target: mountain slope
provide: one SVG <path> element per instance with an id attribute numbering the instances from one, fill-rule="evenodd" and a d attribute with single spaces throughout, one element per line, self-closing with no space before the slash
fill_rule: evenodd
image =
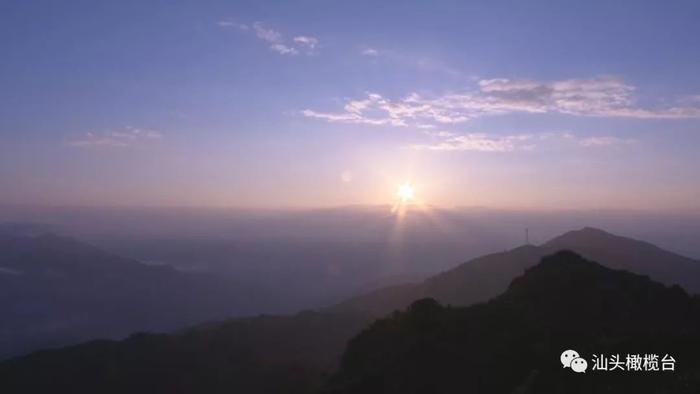
<path id="1" fill-rule="evenodd" d="M 54 392 L 78 394 L 105 393 L 163 394 L 192 393 L 305 393 L 317 388 L 326 374 L 334 371 L 346 340 L 371 321 L 366 317 L 350 315 L 312 312 L 305 312 L 292 316 L 264 316 L 231 320 L 199 326 L 176 334 L 136 334 L 123 341 L 95 341 L 58 350 L 40 352 L 0 363 L 0 391 L 4 393 L 39 393 Z"/>
<path id="2" fill-rule="evenodd" d="M 431 297 L 445 304 L 466 306 L 478 302 L 484 301 L 499 294 L 505 290 L 512 279 L 521 274 L 523 270 L 534 265 L 544 256 L 563 249 L 572 250 L 607 267 L 625 269 L 637 273 L 648 275 L 653 279 L 669 285 L 679 284 L 692 293 L 700 292 L 700 262 L 661 249 L 651 244 L 615 235 L 594 228 L 586 228 L 576 231 L 571 231 L 540 246 L 527 245 L 504 252 L 492 254 L 477 258 L 419 283 L 402 285 L 377 290 L 351 299 L 333 307 L 335 311 L 365 311 L 378 316 L 383 316 L 397 309 L 403 309 L 414 300 L 425 297 Z"/>
<path id="3" fill-rule="evenodd" d="M 690 297 L 679 287 L 666 287 L 645 277 L 622 271 L 615 271 L 586 260 L 571 252 L 561 252 L 548 257 L 512 282 L 507 292 L 487 303 L 461 308 L 445 308 L 432 299 L 417 301 L 407 310 L 377 322 L 351 341 L 344 355 L 340 371 L 331 380 L 323 392 L 340 394 L 361 393 L 512 393 L 593 393 L 612 392 L 665 393 L 696 393 L 700 388 L 700 360 L 696 356 L 700 348 L 700 301 Z M 616 372 L 592 370 L 594 354 L 648 354 L 673 355 L 679 367 L 673 372 Z M 577 374 L 561 366 L 559 356 L 565 349 L 576 349 L 588 361 L 590 368 L 585 374 Z"/>
<path id="4" fill-rule="evenodd" d="M 700 261 L 685 257 L 662 249 L 650 243 L 611 234 L 601 230 L 592 228 L 586 228 L 582 230 L 569 232 L 549 241 L 543 246 L 550 250 L 557 250 L 568 249 L 577 251 L 587 258 L 597 261 L 606 266 L 618 269 L 623 269 L 650 276 L 655 280 L 667 284 L 679 284 L 691 293 L 700 293 Z"/>

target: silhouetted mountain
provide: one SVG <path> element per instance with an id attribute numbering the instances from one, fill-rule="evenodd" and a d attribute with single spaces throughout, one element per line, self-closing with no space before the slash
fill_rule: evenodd
<path id="1" fill-rule="evenodd" d="M 571 231 L 548 242 L 543 246 L 548 249 L 555 250 L 570 249 L 578 252 L 587 258 L 612 268 L 623 269 L 650 276 L 654 280 L 667 284 L 679 284 L 691 293 L 700 293 L 700 261 L 688 258 L 662 249 L 650 243 L 619 236 L 595 228 L 585 228 L 578 231 Z"/>
<path id="2" fill-rule="evenodd" d="M 49 234 L 35 235 L 23 231 L 19 236 L 16 231 L 0 234 L 0 357 L 42 348 L 67 344 L 94 338 L 111 338 L 123 336 L 137 330 L 169 330 L 211 319 L 256 312 L 261 304 L 268 302 L 258 289 L 206 274 L 183 273 L 165 266 L 151 266 L 110 254 L 72 239 Z"/>
<path id="3" fill-rule="evenodd" d="M 394 310 L 406 308 L 413 300 L 427 297 L 434 298 L 444 304 L 463 306 L 487 300 L 503 292 L 511 281 L 525 269 L 534 265 L 544 256 L 563 249 L 572 250 L 607 267 L 624 269 L 637 273 L 648 275 L 653 279 L 669 285 L 679 284 L 692 293 L 700 292 L 700 261 L 695 260 L 666 251 L 648 243 L 618 236 L 594 228 L 586 228 L 576 231 L 571 231 L 540 246 L 525 245 L 505 252 L 492 254 L 474 259 L 419 283 L 391 286 L 351 299 L 331 308 L 338 311 L 349 310 L 369 312 L 376 316 L 382 316 Z"/>
<path id="4" fill-rule="evenodd" d="M 378 321 L 351 341 L 343 357 L 340 371 L 331 379 L 324 392 L 340 394 L 355 393 L 510 393 L 698 393 L 700 385 L 700 302 L 690 297 L 679 287 L 667 287 L 642 276 L 623 271 L 616 271 L 586 260 L 571 252 L 560 252 L 543 259 L 541 263 L 513 281 L 506 293 L 486 303 L 462 308 L 444 307 L 432 299 L 424 299 L 413 303 L 408 310 Z M 593 354 L 622 355 L 623 362 L 627 354 L 658 354 L 660 359 L 668 353 L 676 360 L 676 371 L 593 371 Z M 589 371 L 578 374 L 560 364 L 560 353 L 567 349 L 575 349 L 588 361 Z"/>

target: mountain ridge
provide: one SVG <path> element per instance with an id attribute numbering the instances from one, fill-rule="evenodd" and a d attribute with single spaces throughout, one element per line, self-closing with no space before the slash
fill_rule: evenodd
<path id="1" fill-rule="evenodd" d="M 408 309 L 378 320 L 349 342 L 339 370 L 324 387 L 323 393 L 345 394 L 452 393 L 469 392 L 492 393 L 600 393 L 604 392 L 675 393 L 695 393 L 700 387 L 700 361 L 694 356 L 700 348 L 700 299 L 690 296 L 678 286 L 666 286 L 645 276 L 605 267 L 569 251 L 561 251 L 548 256 L 513 281 L 506 292 L 488 301 L 467 307 L 447 307 L 430 298 L 414 301 Z M 611 373 L 593 370 L 593 354 L 622 354 L 670 354 L 679 364 L 674 373 Z M 559 355 L 565 349 L 576 349 L 589 363 L 585 374 L 577 374 L 561 365 Z"/>
<path id="2" fill-rule="evenodd" d="M 446 304 L 462 306 L 486 300 L 495 296 L 506 289 L 511 280 L 525 269 L 534 265 L 544 256 L 563 249 L 575 251 L 585 257 L 612 268 L 619 268 L 647 275 L 666 284 L 679 284 L 691 293 L 700 293 L 700 262 L 662 249 L 650 243 L 616 235 L 596 228 L 586 227 L 580 230 L 570 231 L 552 239 L 539 246 L 531 245 L 524 245 L 502 252 L 494 253 L 476 258 L 433 276 L 422 282 L 394 286 L 378 290 L 352 298 L 330 308 L 334 310 L 356 310 L 369 312 L 378 317 L 385 315 L 396 309 L 403 309 L 417 298 L 432 297 Z"/>

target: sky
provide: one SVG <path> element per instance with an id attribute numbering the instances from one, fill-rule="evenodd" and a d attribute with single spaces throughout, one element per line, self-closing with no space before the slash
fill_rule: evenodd
<path id="1" fill-rule="evenodd" d="M 320 207 L 362 204 L 391 204 L 400 185 L 410 182 L 420 203 L 446 207 L 476 206 L 494 208 L 700 210 L 700 49 L 700 4 L 696 1 L 347 1 L 325 0 L 283 1 L 33 1 L 0 1 L 0 204 L 119 206 Z"/>

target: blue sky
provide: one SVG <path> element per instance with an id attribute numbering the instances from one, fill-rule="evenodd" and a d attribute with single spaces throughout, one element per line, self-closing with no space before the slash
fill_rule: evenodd
<path id="1" fill-rule="evenodd" d="M 256 207 L 300 207 L 391 203 L 398 184 L 411 181 L 422 202 L 444 206 L 485 206 L 503 208 L 615 208 L 693 210 L 700 208 L 700 159 L 696 153 L 700 138 L 700 55 L 698 49 L 700 3 L 692 1 L 511 1 L 349 2 L 320 0 L 312 1 L 121 1 L 20 1 L 0 3 L 0 203 L 76 205 L 182 205 Z"/>

